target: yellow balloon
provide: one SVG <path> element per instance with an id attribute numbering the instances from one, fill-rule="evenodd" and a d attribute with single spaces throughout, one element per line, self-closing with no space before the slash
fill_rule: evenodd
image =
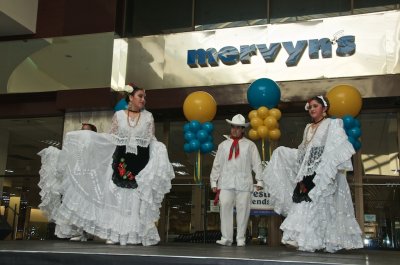
<path id="1" fill-rule="evenodd" d="M 277 128 L 277 125 L 278 123 L 275 117 L 273 116 L 269 116 L 264 119 L 264 125 L 268 127 L 268 129 L 272 129 Z"/>
<path id="2" fill-rule="evenodd" d="M 279 139 L 281 135 L 281 133 L 279 129 L 272 129 L 274 130 L 270 130 L 268 134 L 269 138 L 271 141 L 275 141 L 279 140 Z"/>
<path id="3" fill-rule="evenodd" d="M 262 118 L 260 119 L 265 119 L 268 115 L 269 110 L 268 109 L 267 107 L 263 106 L 262 106 L 258 108 L 257 111 L 258 117 Z"/>
<path id="4" fill-rule="evenodd" d="M 328 111 L 329 115 L 334 116 L 340 118 L 346 115 L 350 115 L 354 117 L 358 115 L 362 107 L 362 98 L 360 93 L 355 87 L 348 85 L 339 85 L 332 88 L 326 95 L 329 101 L 330 106 Z"/>
<path id="5" fill-rule="evenodd" d="M 268 135 L 268 128 L 266 126 L 262 125 L 257 128 L 257 132 L 260 137 L 261 138 L 265 139 Z"/>
<path id="6" fill-rule="evenodd" d="M 254 119 L 252 118 L 258 117 L 257 110 L 253 110 L 249 112 L 248 116 L 249 120 Z"/>
<path id="7" fill-rule="evenodd" d="M 184 102 L 183 107 L 183 111 L 186 118 L 188 121 L 196 120 L 202 123 L 210 121 L 215 117 L 217 106 L 215 99 L 208 93 L 203 91 L 198 91 L 192 93 L 187 96 Z"/>
<path id="8" fill-rule="evenodd" d="M 249 138 L 252 140 L 257 140 L 261 137 L 259 136 L 257 131 L 253 129 L 250 129 L 248 133 Z"/>
<path id="9" fill-rule="evenodd" d="M 269 116 L 271 116 L 275 117 L 276 120 L 279 120 L 280 119 L 282 115 L 280 110 L 276 108 L 271 108 L 273 109 L 269 110 Z"/>
<path id="10" fill-rule="evenodd" d="M 255 129 L 256 129 L 263 124 L 263 120 L 258 117 L 256 117 L 252 119 L 251 118 L 250 123 L 252 128 Z"/>

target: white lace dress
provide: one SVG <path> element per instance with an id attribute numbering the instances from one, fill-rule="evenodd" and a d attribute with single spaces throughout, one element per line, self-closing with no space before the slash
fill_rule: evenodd
<path id="1" fill-rule="evenodd" d="M 335 252 L 341 249 L 351 249 L 363 247 L 360 227 L 356 221 L 349 187 L 346 178 L 346 170 L 352 170 L 351 158 L 355 151 L 348 141 L 342 125 L 342 119 L 324 119 L 314 133 L 309 129 L 310 124 L 306 127 L 302 142 L 297 149 L 278 147 L 274 152 L 268 165 L 263 172 L 264 185 L 271 196 L 271 201 L 275 211 L 286 217 L 280 228 L 283 232 L 282 243 L 293 245 L 304 251 L 313 251 L 321 249 L 330 252 Z M 296 184 L 302 180 L 304 176 L 312 175 L 315 171 L 313 182 L 316 186 L 307 193 L 312 202 L 293 203 L 292 197 Z"/>
<path id="2" fill-rule="evenodd" d="M 51 220 L 57 224 L 56 232 L 57 236 L 64 238 L 75 236 L 77 230 L 83 230 L 104 239 L 110 239 L 117 242 L 123 237 L 126 242 L 132 244 L 155 245 L 160 240 L 155 223 L 159 218 L 159 209 L 165 194 L 170 191 L 171 181 L 174 177 L 174 172 L 167 153 L 165 145 L 157 141 L 154 135 L 154 121 L 151 112 L 143 110 L 138 121 L 130 119 L 124 111 L 117 111 L 113 118 L 110 134 L 100 133 L 84 130 L 66 133 L 62 150 L 51 147 L 42 150 L 39 154 L 42 159 L 42 166 L 40 172 L 40 182 L 42 201 L 40 208 L 46 212 Z M 136 154 L 138 146 L 143 147 L 149 147 L 149 160 L 147 164 L 136 176 L 137 189 L 118 188 L 111 179 L 113 172 L 112 165 L 114 152 L 117 146 L 126 145 L 126 152 Z"/>

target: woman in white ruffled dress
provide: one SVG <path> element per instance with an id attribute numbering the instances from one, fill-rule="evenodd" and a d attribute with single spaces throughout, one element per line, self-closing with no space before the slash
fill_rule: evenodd
<path id="1" fill-rule="evenodd" d="M 152 114 L 144 109 L 145 103 L 145 90 L 133 85 L 129 85 L 125 87 L 128 93 L 127 100 L 129 109 L 117 111 L 113 117 L 110 133 L 97 133 L 90 131 L 74 131 L 66 134 L 62 150 L 51 147 L 42 150 L 39 154 L 42 158 L 42 167 L 40 173 L 40 182 L 42 201 L 40 206 L 57 225 L 56 230 L 56 236 L 66 238 L 76 235 L 77 231 L 83 231 L 107 240 L 106 243 L 113 244 L 119 243 L 123 245 L 130 244 L 156 245 L 160 239 L 155 223 L 159 218 L 159 209 L 165 194 L 170 191 L 171 181 L 174 177 L 174 173 L 165 145 L 157 141 L 154 135 L 154 120 Z"/>
<path id="2" fill-rule="evenodd" d="M 297 149 L 293 149 L 285 147 L 279 147 L 274 151 L 269 163 L 263 172 L 263 178 L 264 184 L 271 197 L 271 202 L 276 212 L 286 217 L 280 227 L 283 232 L 282 243 L 294 246 L 300 250 L 307 251 L 323 250 L 329 252 L 335 252 L 341 249 L 363 248 L 362 233 L 355 217 L 350 191 L 346 178 L 346 171 L 352 170 L 351 157 L 355 152 L 346 135 L 341 119 L 328 119 L 326 113 L 329 107 L 327 99 L 321 96 L 311 98 L 306 105 L 306 109 L 311 117 L 313 122 L 306 126 L 302 142 Z"/>

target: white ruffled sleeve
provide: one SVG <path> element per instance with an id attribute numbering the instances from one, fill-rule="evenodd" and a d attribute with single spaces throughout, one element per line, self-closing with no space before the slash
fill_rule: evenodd
<path id="1" fill-rule="evenodd" d="M 343 123 L 341 119 L 332 119 L 330 125 L 325 146 L 324 153 L 322 154 L 321 161 L 316 170 L 316 175 L 313 181 L 315 186 L 309 193 L 309 197 L 313 200 L 317 200 L 319 198 L 331 195 L 335 192 L 337 184 L 336 179 L 339 170 L 352 170 L 351 158 L 355 151 L 348 138 L 343 128 Z"/>
<path id="2" fill-rule="evenodd" d="M 117 112 L 115 112 L 113 116 L 111 124 L 111 128 L 109 132 L 110 134 L 114 135 L 118 135 L 119 129 L 117 114 Z"/>

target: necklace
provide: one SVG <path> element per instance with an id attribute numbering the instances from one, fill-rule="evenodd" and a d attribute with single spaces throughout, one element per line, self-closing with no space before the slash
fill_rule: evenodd
<path id="1" fill-rule="evenodd" d="M 319 123 L 323 120 L 325 119 L 323 118 L 317 122 L 310 125 L 307 129 L 305 137 L 305 144 L 306 146 L 311 142 L 314 137 L 319 126 Z M 313 131 L 310 138 L 309 137 L 309 131 L 311 127 Z"/>
<path id="2" fill-rule="evenodd" d="M 325 119 L 325 117 L 321 117 L 323 118 L 316 122 L 313 122 L 314 126 L 315 125 L 319 123 Z"/>
<path id="3" fill-rule="evenodd" d="M 129 111 L 127 114 L 127 122 L 128 126 L 133 128 L 136 127 L 139 121 L 141 114 L 142 113 L 138 112 L 138 117 L 137 115 L 136 123 L 132 126 L 130 122 L 129 115 Z"/>

